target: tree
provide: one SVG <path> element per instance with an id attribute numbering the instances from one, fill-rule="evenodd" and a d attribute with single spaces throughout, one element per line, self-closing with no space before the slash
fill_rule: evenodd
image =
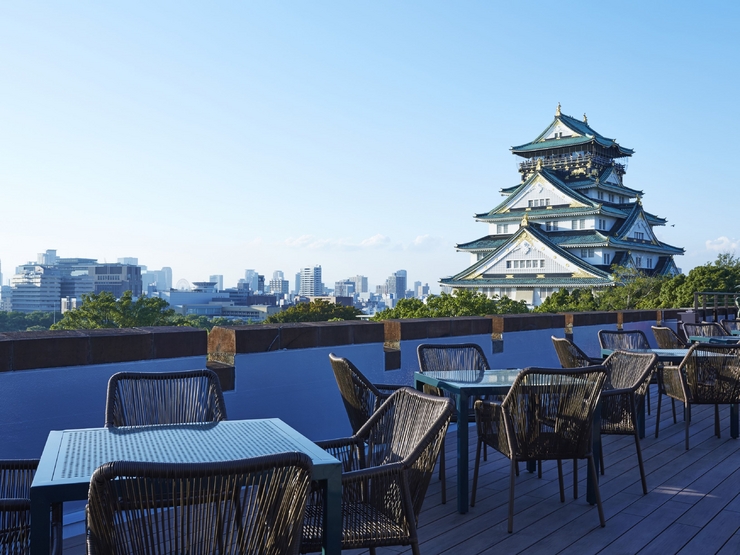
<path id="1" fill-rule="evenodd" d="M 544 302 L 534 309 L 534 312 L 546 313 L 575 312 L 593 311 L 598 309 L 597 301 L 590 289 L 574 289 L 571 293 L 566 289 L 560 289 L 546 298 Z"/>
<path id="2" fill-rule="evenodd" d="M 663 284 L 671 278 L 664 276 L 649 276 L 638 269 L 632 267 L 616 266 L 613 270 L 612 276 L 615 282 L 615 286 L 600 291 L 597 296 L 598 310 L 610 311 L 615 310 L 648 309 L 658 309 L 661 303 L 660 294 Z"/>
<path id="3" fill-rule="evenodd" d="M 730 253 L 720 253 L 715 261 L 692 269 L 685 278 L 671 285 L 661 298 L 665 303 L 664 307 L 692 307 L 694 301 L 693 292 L 737 292 L 740 285 L 740 258 Z"/>
<path id="4" fill-rule="evenodd" d="M 140 297 L 134 302 L 132 292 L 127 290 L 118 301 L 110 292 L 92 293 L 83 295 L 83 301 L 80 307 L 66 312 L 61 320 L 52 326 L 51 329 L 65 329 L 69 330 L 80 329 L 116 328 L 170 325 L 175 314 L 167 302 L 162 299 L 153 297 Z"/>
<path id="5" fill-rule="evenodd" d="M 443 293 L 439 296 L 433 295 L 427 296 L 426 303 L 416 298 L 399 300 L 395 307 L 386 309 L 374 315 L 372 319 L 377 321 L 391 319 L 426 318 L 466 316 L 484 316 L 492 314 L 521 313 L 528 313 L 528 309 L 523 301 L 514 301 L 508 298 L 495 295 L 491 298 L 480 292 L 465 289 L 455 291 L 454 294 Z"/>
<path id="6" fill-rule="evenodd" d="M 311 322 L 338 320 L 355 320 L 357 316 L 363 314 L 360 310 L 351 306 L 346 306 L 330 303 L 327 301 L 318 299 L 308 303 L 299 303 L 277 314 L 272 315 L 265 320 L 265 323 Z"/>
<path id="7" fill-rule="evenodd" d="M 33 331 L 48 330 L 50 326 L 54 323 L 54 314 L 51 312 L 45 312 L 35 311 L 30 313 L 16 312 L 0 312 L 0 332 L 29 331 Z"/>

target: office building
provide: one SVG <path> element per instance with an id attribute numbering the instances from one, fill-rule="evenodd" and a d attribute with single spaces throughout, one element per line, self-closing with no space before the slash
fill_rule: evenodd
<path id="1" fill-rule="evenodd" d="M 302 268 L 300 272 L 300 286 L 299 295 L 304 296 L 319 296 L 323 295 L 322 270 L 320 264 L 313 267 Z"/>

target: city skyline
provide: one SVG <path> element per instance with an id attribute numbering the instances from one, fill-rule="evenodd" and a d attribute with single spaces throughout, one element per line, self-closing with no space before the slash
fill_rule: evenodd
<path id="1" fill-rule="evenodd" d="M 566 13 L 555 2 L 500 7 L 476 1 L 460 7 L 442 3 L 286 4 L 39 5 L 5 4 L 0 8 L 0 68 L 5 78 L 0 93 L 0 182 L 9 202 L 0 227 L 4 276 L 47 249 L 106 262 L 133 255 L 150 268 L 172 267 L 174 280 L 205 281 L 213 274 L 223 275 L 224 285 L 236 283 L 248 267 L 268 276 L 281 269 L 289 279 L 298 269 L 321 264 L 326 286 L 360 273 L 376 286 L 401 267 L 439 293 L 438 279 L 455 274 L 469 258 L 454 245 L 480 237 L 482 226 L 470 217 L 500 203 L 499 189 L 517 185 L 510 147 L 532 138 L 560 104 L 568 115 L 588 114 L 589 122 L 635 150 L 625 185 L 646 192 L 646 204 L 669 224 L 654 230 L 661 241 L 687 249 L 675 262 L 684 272 L 739 248 L 740 236 L 733 229 L 734 203 L 716 201 L 733 198 L 739 182 L 733 172 L 709 176 L 740 121 L 738 76 L 731 69 L 740 50 L 734 29 L 740 6 L 720 1 L 720 9 L 697 11 L 693 4 L 673 3 L 670 10 L 632 1 L 617 8 L 576 2 Z"/>

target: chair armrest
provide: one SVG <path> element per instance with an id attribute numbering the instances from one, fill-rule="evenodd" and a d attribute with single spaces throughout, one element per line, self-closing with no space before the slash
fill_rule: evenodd
<path id="1" fill-rule="evenodd" d="M 476 427 L 478 434 L 478 438 L 485 443 L 508 457 L 510 452 L 506 431 L 502 401 L 497 401 L 479 400 L 475 402 L 475 415 Z"/>
<path id="2" fill-rule="evenodd" d="M 344 438 L 329 440 L 317 441 L 316 444 L 330 454 L 342 462 L 343 472 L 359 469 L 363 466 L 365 445 L 363 441 L 355 437 L 350 438 Z"/>
<path id="3" fill-rule="evenodd" d="M 373 384 L 377 388 L 381 395 L 383 400 L 387 399 L 389 396 L 399 389 L 407 386 L 402 385 L 386 384 Z"/>
<path id="4" fill-rule="evenodd" d="M 638 384 L 638 385 L 632 388 L 627 388 L 604 390 L 602 391 L 601 396 L 602 399 L 610 397 L 614 397 L 629 394 L 636 392 L 634 391 L 642 384 Z"/>
<path id="5" fill-rule="evenodd" d="M 396 462 L 363 469 L 355 470 L 343 473 L 342 478 L 342 483 L 350 483 L 359 481 L 363 481 L 369 478 L 386 476 L 388 475 L 399 474 L 404 470 L 405 466 L 403 462 Z"/>

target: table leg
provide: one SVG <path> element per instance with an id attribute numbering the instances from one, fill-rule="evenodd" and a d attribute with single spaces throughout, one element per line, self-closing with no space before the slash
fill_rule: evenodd
<path id="1" fill-rule="evenodd" d="M 324 544 L 322 552 L 326 555 L 340 555 L 342 550 L 341 539 L 342 541 L 342 501 L 341 466 L 337 465 L 336 469 L 332 469 L 331 475 L 326 481 L 326 492 L 324 509 L 326 526 Z"/>
<path id="2" fill-rule="evenodd" d="M 458 507 L 458 513 L 463 514 L 468 512 L 469 501 L 468 494 L 468 438 L 469 434 L 468 425 L 468 395 L 462 392 L 457 395 L 457 417 L 458 439 L 457 461 L 458 473 L 457 485 Z"/>
<path id="3" fill-rule="evenodd" d="M 730 405 L 730 429 L 731 437 L 736 439 L 740 436 L 739 415 L 739 405 L 735 403 Z"/>
<path id="4" fill-rule="evenodd" d="M 32 555 L 49 555 L 50 551 L 51 526 L 50 517 L 50 513 L 51 507 L 49 501 L 32 489 L 31 492 L 31 522 L 33 523 L 31 527 L 30 546 Z"/>
<path id="5" fill-rule="evenodd" d="M 601 405 L 598 403 L 594 414 L 592 428 L 592 450 L 596 472 L 594 472 L 590 465 L 588 466 L 587 479 L 587 502 L 592 505 L 596 503 L 595 487 L 597 487 L 599 479 L 598 469 L 600 468 L 601 450 L 601 436 L 600 432 L 601 420 Z"/>

